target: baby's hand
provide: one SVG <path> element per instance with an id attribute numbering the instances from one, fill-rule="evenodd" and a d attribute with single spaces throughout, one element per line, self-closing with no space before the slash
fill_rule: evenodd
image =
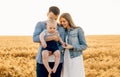
<path id="1" fill-rule="evenodd" d="M 45 48 L 47 47 L 47 45 L 44 41 L 44 44 L 42 41 L 42 47 Z"/>
<path id="2" fill-rule="evenodd" d="M 46 48 L 47 46 L 46 42 L 43 46 L 43 48 Z"/>

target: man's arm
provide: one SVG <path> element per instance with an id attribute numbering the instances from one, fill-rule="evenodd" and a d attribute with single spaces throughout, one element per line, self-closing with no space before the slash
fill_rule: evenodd
<path id="1" fill-rule="evenodd" d="M 40 43 L 40 41 L 39 37 L 40 33 L 44 30 L 45 26 L 43 22 L 38 22 L 36 25 L 33 35 L 33 42 Z"/>

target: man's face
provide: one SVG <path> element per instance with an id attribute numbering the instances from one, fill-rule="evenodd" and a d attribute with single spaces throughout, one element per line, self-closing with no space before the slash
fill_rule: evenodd
<path id="1" fill-rule="evenodd" d="M 56 15 L 52 12 L 48 12 L 47 17 L 48 15 L 48 19 L 52 19 L 57 20 L 58 19 L 58 15 Z"/>

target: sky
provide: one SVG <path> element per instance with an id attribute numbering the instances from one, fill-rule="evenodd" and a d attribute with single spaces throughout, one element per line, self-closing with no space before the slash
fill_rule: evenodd
<path id="1" fill-rule="evenodd" d="M 0 0 L 0 35 L 33 35 L 33 33 L 35 26 L 37 22 L 42 21 L 47 19 L 47 13 L 50 6 L 56 6 L 60 8 L 61 12 L 61 14 L 65 12 L 66 12 L 70 13 L 76 25 L 82 27 L 84 31 L 85 35 L 120 35 L 120 29 L 119 31 L 120 23 L 120 0 Z"/>

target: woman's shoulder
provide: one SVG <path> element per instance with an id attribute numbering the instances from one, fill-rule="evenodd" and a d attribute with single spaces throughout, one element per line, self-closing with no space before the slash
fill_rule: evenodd
<path id="1" fill-rule="evenodd" d="M 78 26 L 74 29 L 78 29 L 81 30 L 83 28 L 80 26 Z"/>
<path id="2" fill-rule="evenodd" d="M 80 27 L 76 27 L 76 29 L 79 33 L 79 31 L 82 32 L 83 32 L 83 28 L 79 26 Z"/>

